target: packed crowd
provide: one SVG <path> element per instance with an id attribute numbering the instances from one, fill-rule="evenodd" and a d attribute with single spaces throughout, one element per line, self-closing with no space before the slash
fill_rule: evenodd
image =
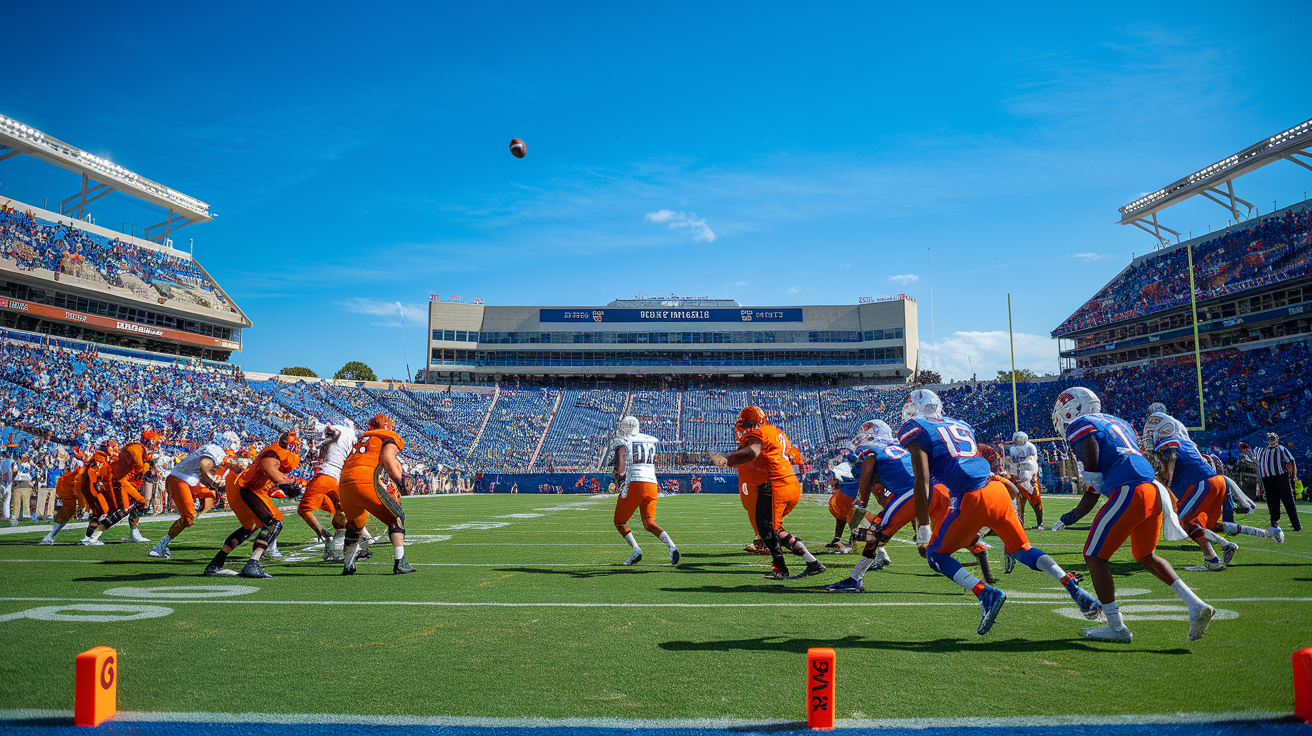
<path id="1" fill-rule="evenodd" d="M 51 443 L 89 447 L 105 439 L 128 440 L 147 427 L 164 435 L 168 446 L 184 449 L 223 431 L 236 430 L 250 445 L 268 441 L 289 428 L 311 437 L 322 424 L 349 418 L 361 426 L 376 412 L 394 416 L 407 440 L 405 460 L 416 473 L 538 471 L 588 471 L 606 466 L 611 435 L 626 406 L 660 442 L 660 463 L 668 470 L 710 470 L 706 453 L 734 446 L 732 426 L 742 406 L 757 404 L 809 459 L 823 460 L 851 437 L 859 423 L 876 416 L 897 427 L 909 386 L 887 386 L 649 390 L 486 387 L 475 391 L 378 390 L 316 382 L 249 381 L 238 372 L 195 365 L 170 365 L 83 352 L 15 339 L 0 339 L 0 417 L 5 425 Z M 1312 345 L 1305 341 L 1289 341 L 1269 348 L 1219 350 L 1203 356 L 1203 388 L 1207 409 L 1207 432 L 1196 435 L 1231 462 L 1241 441 L 1259 447 L 1266 431 L 1276 430 L 1303 455 L 1312 450 Z M 1102 396 L 1109 413 L 1142 418 L 1149 403 L 1160 402 L 1189 427 L 1199 426 L 1193 359 L 1183 357 L 1127 367 L 1018 384 L 1019 427 L 1036 439 L 1052 436 L 1050 410 L 1058 394 L 1075 385 L 1087 386 Z M 954 415 L 971 422 L 980 438 L 993 441 L 1010 437 L 1015 425 L 1010 384 L 987 380 L 942 387 L 940 394 Z"/>
<path id="2" fill-rule="evenodd" d="M 1312 274 L 1312 213 L 1288 211 L 1281 215 L 1269 217 L 1247 228 L 1233 230 L 1193 248 L 1196 299 L 1204 300 Z M 1186 304 L 1190 302 L 1188 256 L 1185 247 L 1176 247 L 1140 260 L 1127 268 L 1052 332 L 1054 337 Z"/>
<path id="3" fill-rule="evenodd" d="M 61 273 L 80 274 L 86 265 L 95 270 L 109 284 L 127 287 L 123 277 L 130 275 L 155 288 L 162 296 L 169 297 L 175 287 L 195 288 L 214 293 L 215 287 L 195 262 L 188 258 L 93 234 L 79 228 L 46 221 L 31 214 L 6 206 L 0 208 L 0 258 L 14 261 L 19 268 L 28 270 L 43 269 Z"/>

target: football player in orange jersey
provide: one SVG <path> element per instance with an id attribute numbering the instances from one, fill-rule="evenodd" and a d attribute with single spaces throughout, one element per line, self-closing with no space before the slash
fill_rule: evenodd
<path id="1" fill-rule="evenodd" d="M 371 540 L 360 541 L 360 532 L 371 514 L 386 524 L 394 554 L 393 575 L 417 572 L 404 557 L 404 512 L 399 497 L 404 485 L 404 475 L 398 456 L 405 442 L 396 431 L 394 419 L 380 413 L 369 420 L 367 431 L 360 435 L 341 471 L 339 493 L 347 518 L 343 575 L 354 575 L 357 556 L 362 549 L 366 549 Z"/>
<path id="2" fill-rule="evenodd" d="M 758 458 L 737 467 L 739 497 L 754 532 L 754 538 L 751 544 L 744 547 L 743 551 L 755 554 L 770 554 L 757 527 L 756 510 L 756 500 L 757 488 L 769 480 L 765 465 L 765 459 Z M 800 452 L 790 443 L 787 448 L 789 459 L 796 465 L 802 465 L 803 461 Z M 734 430 L 736 441 L 741 442 L 742 436 L 746 431 L 737 423 Z"/>
<path id="3" fill-rule="evenodd" d="M 139 531 L 138 526 L 140 513 L 148 509 L 148 503 L 140 491 L 141 485 L 153 462 L 153 455 L 163 437 L 148 429 L 143 431 L 139 441 L 126 444 L 110 466 L 110 471 L 102 486 L 102 495 L 113 509 L 100 519 L 96 529 L 92 534 L 89 544 L 97 542 L 104 532 L 125 517 L 129 520 L 130 529 L 129 542 L 150 542 Z"/>
<path id="4" fill-rule="evenodd" d="M 107 480 L 111 472 L 112 463 L 116 460 L 119 453 L 118 443 L 111 439 L 101 443 L 91 455 L 76 488 L 90 514 L 90 520 L 84 536 L 77 544 L 82 545 L 104 545 L 103 541 L 91 538 L 99 527 L 100 523 L 114 508 L 106 496 Z"/>
<path id="5" fill-rule="evenodd" d="M 756 487 L 756 527 L 772 557 L 774 568 L 767 578 L 772 580 L 795 579 L 822 573 L 826 569 L 806 548 L 802 541 L 783 528 L 783 518 L 800 502 L 801 486 L 793 469 L 793 461 L 798 455 L 788 452 L 791 444 L 783 431 L 770 425 L 763 410 L 755 406 L 748 406 L 741 411 L 735 429 L 743 430 L 738 449 L 719 460 L 729 466 L 738 467 L 761 459 L 768 480 Z M 783 549 L 790 549 L 803 557 L 807 568 L 801 573 L 790 577 L 782 552 Z"/>
<path id="6" fill-rule="evenodd" d="M 80 482 L 85 465 L 83 451 L 79 448 L 74 446 L 68 469 L 60 475 L 56 487 L 56 493 L 58 508 L 51 531 L 38 544 L 44 545 L 52 545 L 57 534 L 68 522 L 74 515 L 79 499 L 77 487 Z"/>
<path id="7" fill-rule="evenodd" d="M 239 574 L 243 577 L 268 578 L 273 577 L 264 570 L 259 561 L 271 543 L 275 541 L 282 528 L 282 515 L 268 494 L 275 486 L 289 498 L 297 498 L 302 488 L 287 475 L 300 465 L 301 439 L 293 429 L 282 433 L 276 443 L 272 444 L 259 453 L 254 462 L 233 481 L 229 480 L 227 495 L 229 505 L 242 525 L 230 535 L 202 574 L 206 576 L 218 576 Z M 253 552 L 238 574 L 223 567 L 228 555 L 252 534 L 256 533 Z"/>

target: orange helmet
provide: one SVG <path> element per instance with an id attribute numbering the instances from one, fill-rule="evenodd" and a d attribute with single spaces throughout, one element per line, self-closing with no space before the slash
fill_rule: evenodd
<path id="1" fill-rule="evenodd" d="M 298 434 L 293 430 L 289 430 L 282 433 L 278 440 L 278 445 L 284 449 L 299 455 L 302 448 L 301 440 Z"/>
<path id="2" fill-rule="evenodd" d="M 151 430 L 147 429 L 141 433 L 140 441 L 142 445 L 150 449 L 155 449 L 163 438 L 162 436 Z"/>
<path id="3" fill-rule="evenodd" d="M 736 426 L 744 428 L 750 428 L 757 425 L 768 424 L 768 420 L 764 411 L 760 408 L 756 406 L 747 406 L 740 411 L 739 418 Z"/>
<path id="4" fill-rule="evenodd" d="M 395 431 L 396 425 L 394 420 L 390 417 L 384 414 L 377 414 L 368 421 L 368 429 L 373 430 L 380 430 Z"/>

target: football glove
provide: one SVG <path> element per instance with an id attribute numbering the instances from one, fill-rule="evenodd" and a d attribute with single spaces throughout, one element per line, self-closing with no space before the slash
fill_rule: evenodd
<path id="1" fill-rule="evenodd" d="M 930 524 L 922 524 L 916 530 L 915 541 L 918 546 L 923 545 L 928 545 L 932 539 L 932 532 Z"/>
<path id="2" fill-rule="evenodd" d="M 303 489 L 299 484 L 293 483 L 282 483 L 277 486 L 279 490 L 281 490 L 287 498 L 292 499 L 300 497 L 303 493 Z"/>
<path id="3" fill-rule="evenodd" d="M 1064 529 L 1066 525 L 1063 521 L 1059 520 L 1052 525 L 1052 531 L 1060 531 Z"/>

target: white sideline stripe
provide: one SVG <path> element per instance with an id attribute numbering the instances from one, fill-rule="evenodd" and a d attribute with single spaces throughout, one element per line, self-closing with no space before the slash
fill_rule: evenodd
<path id="1" fill-rule="evenodd" d="M 318 724 L 508 728 L 718 729 L 791 724 L 797 722 L 773 719 L 752 720 L 736 718 L 681 719 L 549 718 L 508 718 L 338 715 L 334 714 L 295 714 L 120 711 L 112 721 L 119 723 L 219 723 Z M 888 719 L 836 719 L 836 728 L 913 729 L 984 727 L 1002 728 L 1052 726 L 1180 724 L 1278 720 L 1289 717 L 1291 713 L 1271 711 L 1239 711 L 1219 713 L 1189 713 L 1130 715 L 1056 715 L 1046 716 Z M 18 709 L 0 711 L 0 722 L 45 719 L 72 719 L 73 710 Z"/>
<path id="2" fill-rule="evenodd" d="M 28 597 L 0 597 L 0 602 L 42 602 L 109 603 L 227 604 L 343 606 L 485 607 L 514 608 L 524 607 L 537 608 L 561 607 L 566 608 L 699 608 L 796 607 L 824 608 L 835 607 L 883 607 L 968 606 L 978 608 L 978 600 L 946 601 L 876 601 L 864 602 L 836 600 L 827 603 L 809 602 L 666 603 L 584 602 L 410 601 L 377 601 L 373 600 L 343 601 L 316 600 L 312 601 L 278 600 L 169 598 L 163 596 L 137 599 L 126 597 L 100 598 Z M 1312 598 L 1244 598 L 1240 599 L 1208 599 L 1211 602 L 1312 602 Z M 1052 600 L 1009 600 L 1012 605 L 1054 605 Z M 1165 603 L 1179 603 L 1179 598 L 1159 599 L 1136 599 L 1134 604 Z"/>

